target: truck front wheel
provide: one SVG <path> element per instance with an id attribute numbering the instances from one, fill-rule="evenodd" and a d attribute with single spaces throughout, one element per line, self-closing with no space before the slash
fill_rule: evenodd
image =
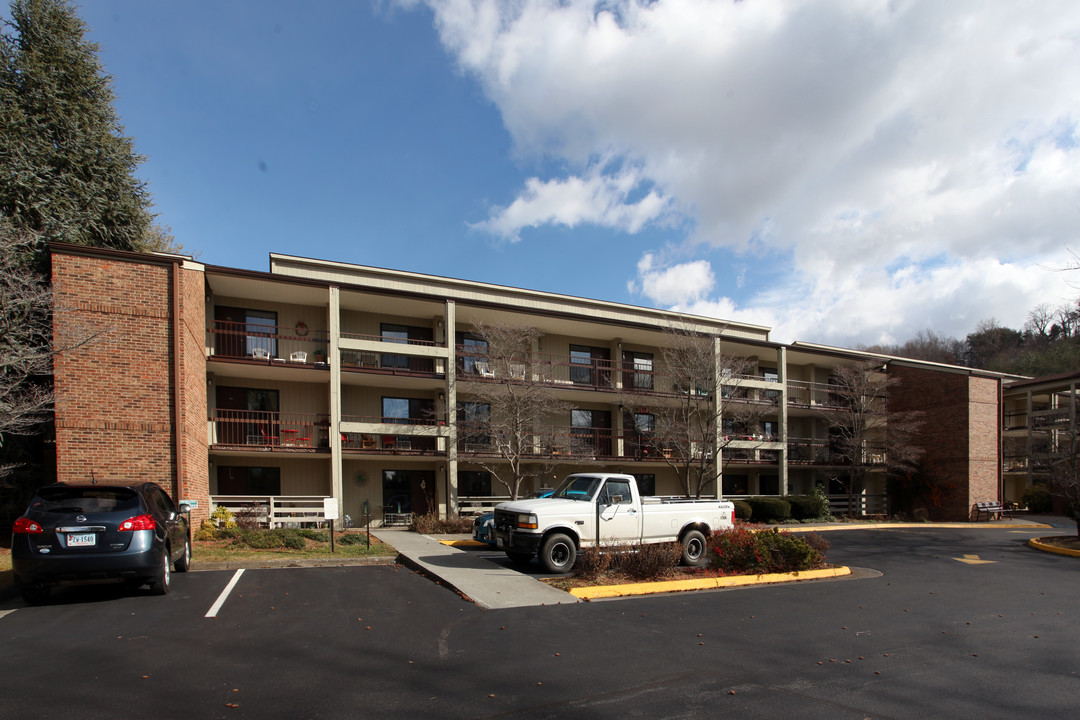
<path id="1" fill-rule="evenodd" d="M 543 542 L 539 555 L 540 561 L 546 571 L 552 573 L 564 573 L 569 572 L 575 563 L 577 551 L 573 539 L 562 533 L 554 533 Z"/>
<path id="2" fill-rule="evenodd" d="M 698 567 L 704 564 L 706 560 L 706 551 L 707 545 L 705 536 L 700 530 L 690 530 L 681 538 L 682 550 L 682 556 L 681 560 L 683 565 L 691 567 Z"/>

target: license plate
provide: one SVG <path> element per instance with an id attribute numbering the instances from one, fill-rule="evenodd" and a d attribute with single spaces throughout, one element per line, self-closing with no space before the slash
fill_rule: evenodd
<path id="1" fill-rule="evenodd" d="M 92 533 L 85 533 L 81 534 L 67 534 L 67 547 L 84 547 L 96 545 L 96 534 Z"/>
<path id="2" fill-rule="evenodd" d="M 504 545 L 504 539 L 501 537 L 497 537 L 496 540 L 496 546 L 501 549 Z"/>

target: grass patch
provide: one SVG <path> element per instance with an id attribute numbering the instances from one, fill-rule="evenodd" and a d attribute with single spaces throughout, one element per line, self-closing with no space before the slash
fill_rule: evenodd
<path id="1" fill-rule="evenodd" d="M 271 559 L 324 559 L 370 557 L 392 557 L 396 555 L 395 549 L 372 537 L 370 549 L 366 543 L 366 534 L 357 532 L 335 533 L 335 553 L 331 552 L 328 532 L 312 533 L 291 532 L 283 535 L 278 531 L 258 531 L 246 530 L 241 535 L 193 541 L 193 559 L 194 563 L 225 562 L 233 563 Z"/>

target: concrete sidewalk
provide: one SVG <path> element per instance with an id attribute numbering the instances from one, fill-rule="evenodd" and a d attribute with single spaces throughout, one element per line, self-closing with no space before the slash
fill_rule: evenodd
<path id="1" fill-rule="evenodd" d="M 454 539 L 460 536 L 442 536 L 439 540 L 404 529 L 381 528 L 377 532 L 378 539 L 395 548 L 406 563 L 438 579 L 481 607 L 493 609 L 577 603 L 579 599 L 516 570 L 502 566 L 468 551 L 443 544 L 440 539 Z"/>

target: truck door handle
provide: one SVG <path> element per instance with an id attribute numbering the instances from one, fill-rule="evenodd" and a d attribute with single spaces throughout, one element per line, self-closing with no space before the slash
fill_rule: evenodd
<path id="1" fill-rule="evenodd" d="M 629 514 L 636 514 L 636 509 L 631 509 L 626 512 Z"/>

